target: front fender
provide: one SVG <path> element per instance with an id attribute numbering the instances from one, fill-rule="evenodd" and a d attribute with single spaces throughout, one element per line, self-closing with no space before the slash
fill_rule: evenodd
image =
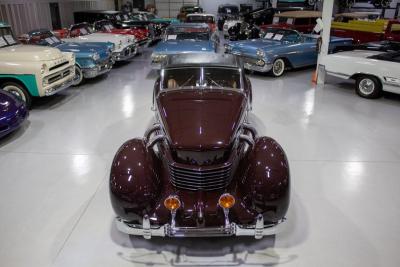
<path id="1" fill-rule="evenodd" d="M 245 172 L 244 178 L 242 181 L 242 186 L 245 197 L 252 205 L 256 212 L 263 215 L 266 222 L 277 222 L 285 216 L 289 205 L 290 195 L 290 178 L 289 165 L 285 153 L 281 147 L 274 139 L 267 137 L 261 137 L 256 139 L 254 146 L 248 157 L 248 165 Z"/>
<path id="2" fill-rule="evenodd" d="M 140 222 L 143 217 L 155 203 L 160 192 L 160 181 L 156 167 L 156 158 L 152 149 L 147 149 L 144 140 L 135 138 L 128 141 L 122 145 L 115 156 L 112 164 L 109 183 L 111 202 L 115 213 L 125 221 L 131 222 L 135 221 Z"/>

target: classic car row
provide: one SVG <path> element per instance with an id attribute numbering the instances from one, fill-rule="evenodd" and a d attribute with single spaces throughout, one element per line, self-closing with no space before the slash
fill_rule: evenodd
<path id="1" fill-rule="evenodd" d="M 116 29 L 110 21 L 101 20 L 94 23 L 95 30 L 87 23 L 80 23 L 73 25 L 68 29 L 55 30 L 41 29 L 34 30 L 15 38 L 10 26 L 5 23 L 0 23 L 0 85 L 1 89 L 11 92 L 22 100 L 29 109 L 33 97 L 41 97 L 54 94 L 73 85 L 79 85 L 85 79 L 93 78 L 109 72 L 115 62 L 128 60 L 135 56 L 139 50 L 148 45 L 152 40 L 149 36 L 148 29 L 133 28 L 121 29 Z M 51 48 L 42 48 L 38 46 L 46 46 Z"/>

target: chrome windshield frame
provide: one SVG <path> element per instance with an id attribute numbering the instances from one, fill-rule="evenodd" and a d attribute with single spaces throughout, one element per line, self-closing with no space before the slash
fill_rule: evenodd
<path id="1" fill-rule="evenodd" d="M 238 72 L 239 73 L 240 81 L 240 88 L 221 87 L 203 86 L 205 85 L 199 86 L 190 86 L 180 87 L 173 89 L 164 88 L 163 86 L 165 77 L 165 70 L 182 69 L 181 67 L 174 67 L 163 69 L 162 68 L 160 74 L 159 93 L 167 91 L 186 90 L 201 90 L 205 89 L 214 90 L 225 90 L 239 92 L 244 92 L 244 81 L 243 72 L 241 68 L 237 68 L 218 66 L 191 66 L 193 67 L 188 66 L 190 67 L 185 67 L 185 69 L 191 68 L 192 69 L 200 69 L 200 84 L 204 84 L 204 69 L 206 68 L 225 69 L 234 70 Z"/>

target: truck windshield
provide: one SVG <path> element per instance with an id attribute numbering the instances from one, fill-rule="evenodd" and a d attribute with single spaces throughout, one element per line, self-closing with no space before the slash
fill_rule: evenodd
<path id="1" fill-rule="evenodd" d="M 18 42 L 16 38 L 14 36 L 12 31 L 10 27 L 3 27 L 1 28 L 0 29 L 0 47 L 5 47 L 14 45 L 18 44 Z"/>
<path id="2" fill-rule="evenodd" d="M 162 88 L 163 90 L 184 89 L 235 89 L 240 90 L 241 86 L 241 72 L 237 69 L 224 68 L 208 67 L 203 68 L 185 68 L 167 69 L 163 71 L 163 77 Z"/>

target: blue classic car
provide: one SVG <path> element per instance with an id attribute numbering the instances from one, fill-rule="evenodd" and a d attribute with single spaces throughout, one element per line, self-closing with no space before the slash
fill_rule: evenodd
<path id="1" fill-rule="evenodd" d="M 282 75 L 286 69 L 293 68 L 298 68 L 307 66 L 316 65 L 318 56 L 317 46 L 319 35 L 302 34 L 294 30 L 274 28 L 268 28 L 260 39 L 245 40 L 245 41 L 230 42 L 225 45 L 225 52 L 240 56 L 243 60 L 245 69 L 260 72 L 270 72 L 273 76 L 278 77 Z M 329 48 L 329 52 L 352 49 L 352 38 L 345 38 L 331 37 Z"/>
<path id="2" fill-rule="evenodd" d="M 64 42 L 57 37 L 50 31 L 45 29 L 35 30 L 21 36 L 20 41 L 26 44 L 32 44 L 55 47 L 64 52 L 74 52 L 76 60 L 74 84 L 75 86 L 81 84 L 85 78 L 93 78 L 106 73 L 110 71 L 114 63 L 111 52 L 114 46 L 114 44 L 110 42 L 86 43 L 82 43 Z"/>
<path id="3" fill-rule="evenodd" d="M 20 125 L 25 121 L 29 114 L 24 103 L 18 99 L 12 94 L 2 90 L 0 90 L 0 138 L 6 135 L 19 128 Z"/>
<path id="4" fill-rule="evenodd" d="M 162 63 L 168 55 L 184 53 L 202 53 L 209 52 L 213 53 L 217 52 L 217 49 L 219 41 L 217 34 L 212 32 L 207 24 L 189 23 L 180 23 L 178 24 L 171 24 L 167 28 L 162 41 L 155 47 L 151 57 L 152 61 L 152 67 L 155 69 L 160 69 Z"/>

